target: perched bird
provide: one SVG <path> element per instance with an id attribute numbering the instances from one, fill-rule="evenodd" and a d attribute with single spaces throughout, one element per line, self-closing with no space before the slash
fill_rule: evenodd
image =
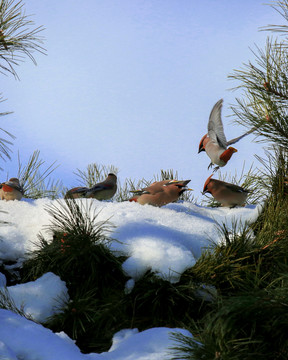
<path id="1" fill-rule="evenodd" d="M 0 184 L 0 196 L 1 200 L 19 200 L 23 197 L 24 193 L 23 187 L 21 186 L 18 178 L 10 178 L 9 180 Z"/>
<path id="2" fill-rule="evenodd" d="M 225 166 L 230 159 L 234 152 L 238 152 L 236 148 L 228 146 L 237 142 L 241 139 L 255 130 L 256 128 L 254 127 L 250 130 L 242 135 L 227 142 L 224 131 L 221 117 L 221 113 L 223 101 L 221 98 L 214 106 L 210 114 L 208 125 L 208 133 L 203 136 L 200 142 L 199 146 L 198 153 L 205 151 L 209 157 L 211 161 L 210 166 L 209 164 L 208 169 L 214 165 L 219 165 L 213 170 L 216 171 L 221 167 Z"/>
<path id="3" fill-rule="evenodd" d="M 183 192 L 189 190 L 193 190 L 186 187 L 190 180 L 183 180 L 185 181 L 177 180 L 162 180 L 164 181 L 154 182 L 149 186 L 140 190 L 132 191 L 135 195 L 128 201 L 133 201 L 137 202 L 142 205 L 148 204 L 155 206 L 160 207 L 169 203 L 176 201 Z"/>
<path id="4" fill-rule="evenodd" d="M 217 201 L 221 203 L 222 206 L 232 208 L 236 206 L 243 206 L 247 198 L 249 191 L 237 185 L 214 179 L 212 179 L 213 174 L 209 176 L 204 185 L 203 192 L 202 194 L 210 193 Z"/>
<path id="5" fill-rule="evenodd" d="M 102 182 L 98 183 L 92 187 L 91 188 L 83 187 L 76 187 L 66 192 L 65 198 L 94 198 L 98 200 L 108 200 L 112 198 L 115 194 L 117 190 L 117 177 L 114 173 L 109 173 L 106 179 Z"/>

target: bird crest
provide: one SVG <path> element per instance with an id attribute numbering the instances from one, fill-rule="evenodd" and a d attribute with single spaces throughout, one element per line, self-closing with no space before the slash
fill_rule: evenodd
<path id="1" fill-rule="evenodd" d="M 205 193 L 208 189 L 208 185 L 211 179 L 214 174 L 213 174 L 209 176 L 205 182 L 203 189 L 203 193 Z"/>

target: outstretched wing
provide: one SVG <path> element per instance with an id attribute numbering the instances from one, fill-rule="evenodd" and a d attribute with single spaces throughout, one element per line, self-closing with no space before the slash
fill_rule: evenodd
<path id="1" fill-rule="evenodd" d="M 220 99 L 214 106 L 210 114 L 208 125 L 208 134 L 209 138 L 220 144 L 218 145 L 225 149 L 227 148 L 227 140 L 224 132 L 223 125 L 221 117 L 221 113 L 223 101 L 223 99 Z"/>
<path id="2" fill-rule="evenodd" d="M 230 140 L 230 141 L 227 142 L 227 146 L 231 145 L 237 142 L 254 131 L 258 128 L 254 127 L 248 131 L 240 136 Z"/>

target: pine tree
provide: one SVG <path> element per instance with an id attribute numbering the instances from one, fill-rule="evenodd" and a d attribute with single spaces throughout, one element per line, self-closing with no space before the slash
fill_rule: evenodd
<path id="1" fill-rule="evenodd" d="M 253 51 L 254 59 L 228 77 L 239 84 L 234 88 L 242 91 L 241 98 L 236 98 L 236 105 L 232 106 L 237 123 L 250 129 L 255 128 L 254 132 L 260 142 L 268 144 L 265 159 L 256 156 L 263 167 L 252 180 L 251 186 L 261 190 L 263 205 L 262 211 L 256 223 L 252 225 L 252 229 L 246 228 L 239 234 L 239 230 L 222 228 L 224 242 L 215 246 L 214 251 L 205 251 L 193 268 L 189 269 L 182 277 L 182 281 L 190 278 L 214 287 L 217 295 L 213 310 L 206 313 L 200 321 L 191 323 L 189 329 L 195 338 L 176 336 L 179 342 L 174 359 L 227 359 L 231 360 L 250 359 L 288 359 L 288 343 L 286 338 L 288 313 L 287 308 L 288 301 L 287 262 L 288 240 L 288 223 L 287 219 L 288 205 L 288 55 L 288 25 L 270 25 L 262 29 L 282 36 L 278 38 L 268 36 L 264 50 L 258 47 Z M 272 7 L 279 12 L 288 24 L 288 0 L 276 1 Z"/>

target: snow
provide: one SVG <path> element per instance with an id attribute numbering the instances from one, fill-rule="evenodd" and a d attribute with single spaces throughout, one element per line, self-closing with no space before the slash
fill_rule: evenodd
<path id="1" fill-rule="evenodd" d="M 124 254 L 129 257 L 123 264 L 124 271 L 130 278 L 126 285 L 126 291 L 130 291 L 136 281 L 148 270 L 152 270 L 157 276 L 176 283 L 184 271 L 195 264 L 203 249 L 211 246 L 216 242 L 223 241 L 216 225 L 225 223 L 229 229 L 235 222 L 239 226 L 255 221 L 262 206 L 249 206 L 231 209 L 225 208 L 209 208 L 186 202 L 169 204 L 161 208 L 127 202 L 101 202 L 94 200 L 78 199 L 79 204 L 92 213 L 97 213 L 97 222 L 109 221 L 113 226 L 109 235 L 112 239 L 111 250 L 117 254 Z M 76 360 L 80 359 L 111 360 L 158 360 L 166 358 L 173 343 L 170 332 L 179 332 L 192 336 L 185 329 L 153 328 L 140 332 L 136 329 L 124 329 L 114 335 L 113 343 L 109 351 L 99 354 L 82 354 L 73 341 L 64 333 L 55 333 L 39 324 L 50 316 L 60 311 L 64 301 L 68 299 L 66 284 L 56 274 L 46 273 L 40 278 L 28 283 L 6 287 L 5 276 L 0 273 L 0 287 L 8 292 L 17 307 L 21 308 L 33 321 L 7 310 L 0 309 L 0 359 L 46 360 Z M 42 233 L 48 241 L 52 236 L 47 227 L 51 222 L 51 217 L 46 208 L 52 206 L 58 207 L 64 204 L 64 200 L 39 199 L 34 201 L 29 200 L 1 202 L 1 219 L 9 224 L 0 225 L 0 262 L 14 260 L 19 267 L 27 255 L 27 252 L 36 248 L 39 241 L 38 234 Z"/>
<path id="2" fill-rule="evenodd" d="M 47 273 L 33 282 L 7 287 L 8 292 L 17 308 L 21 309 L 30 317 L 37 322 L 45 322 L 51 316 L 60 312 L 64 305 L 69 300 L 68 291 L 65 282 L 63 281 L 57 276 L 52 273 Z M 46 290 L 49 289 L 49 292 Z"/>

